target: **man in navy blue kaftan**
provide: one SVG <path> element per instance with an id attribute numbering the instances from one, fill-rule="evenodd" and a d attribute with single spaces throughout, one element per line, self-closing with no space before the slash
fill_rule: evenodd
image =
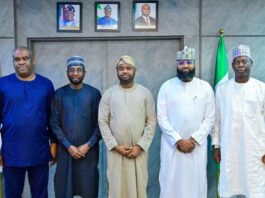
<path id="1" fill-rule="evenodd" d="M 51 81 L 44 77 L 34 72 L 32 51 L 25 47 L 18 47 L 13 52 L 13 58 L 15 73 L 4 77 L 0 77 L 0 122 L 2 125 L 1 131 L 2 143 L 0 163 L 3 167 L 3 171 L 5 187 L 5 198 L 21 198 L 24 186 L 25 174 L 27 171 L 32 198 L 48 198 L 47 187 L 48 183 L 49 163 L 51 160 L 51 154 L 55 157 L 55 144 L 51 143 L 51 153 L 49 140 L 51 136 L 51 133 L 48 126 L 49 122 L 49 116 L 51 100 L 54 94 L 54 89 Z"/>
<path id="2" fill-rule="evenodd" d="M 75 195 L 79 195 L 83 198 L 98 198 L 98 185 L 99 177 L 98 168 L 99 146 L 98 142 L 101 138 L 97 121 L 98 107 L 101 96 L 100 92 L 95 88 L 82 82 L 86 73 L 83 58 L 79 56 L 72 56 L 67 61 L 67 73 L 70 83 L 56 90 L 55 96 L 52 102 L 52 115 L 50 121 L 51 127 L 57 138 L 59 143 L 58 146 L 57 165 L 54 182 L 55 192 L 56 198 L 71 198 Z"/>

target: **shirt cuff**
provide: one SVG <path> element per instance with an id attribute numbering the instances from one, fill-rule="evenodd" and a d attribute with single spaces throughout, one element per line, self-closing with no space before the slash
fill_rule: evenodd
<path id="1" fill-rule="evenodd" d="M 175 142 L 172 144 L 171 145 L 172 147 L 176 147 L 178 142 L 183 139 L 180 137 L 176 138 L 175 137 Z"/>
<path id="2" fill-rule="evenodd" d="M 221 148 L 220 147 L 220 145 L 212 145 L 212 150 L 217 149 Z"/>
<path id="3" fill-rule="evenodd" d="M 88 141 L 87 143 L 89 147 L 92 147 L 93 145 L 91 141 Z"/>
<path id="4" fill-rule="evenodd" d="M 66 141 L 63 141 L 63 145 L 68 149 L 71 145 L 71 144 L 68 140 L 64 140 Z"/>

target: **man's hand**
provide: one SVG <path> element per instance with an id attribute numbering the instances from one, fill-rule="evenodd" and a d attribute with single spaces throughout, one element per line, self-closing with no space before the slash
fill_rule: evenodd
<path id="1" fill-rule="evenodd" d="M 2 155 L 0 155 L 0 167 L 4 168 L 3 167 L 4 163 L 3 162 Z"/>
<path id="2" fill-rule="evenodd" d="M 131 149 L 130 147 L 122 146 L 118 145 L 114 147 L 115 151 L 116 151 L 123 156 L 126 156 L 126 158 L 129 153 L 130 153 Z"/>
<path id="3" fill-rule="evenodd" d="M 220 148 L 216 148 L 213 150 L 213 154 L 214 160 L 218 163 L 220 163 L 221 159 L 221 157 Z"/>
<path id="4" fill-rule="evenodd" d="M 131 147 L 131 149 L 127 156 L 129 158 L 135 158 L 139 156 L 142 151 L 142 148 L 140 146 L 136 145 L 136 146 Z"/>
<path id="5" fill-rule="evenodd" d="M 196 140 L 192 137 L 191 136 L 189 140 L 192 142 L 192 143 L 196 145 L 197 144 Z"/>
<path id="6" fill-rule="evenodd" d="M 68 148 L 68 150 L 69 154 L 75 159 L 81 159 L 81 158 L 86 156 L 81 152 L 78 150 L 78 148 L 72 145 Z"/>
<path id="7" fill-rule="evenodd" d="M 55 143 L 51 143 L 50 148 L 50 152 L 52 156 L 53 159 L 49 162 L 49 166 L 51 167 L 52 166 L 56 163 L 57 149 L 57 144 Z"/>
<path id="8" fill-rule="evenodd" d="M 78 147 L 78 150 L 84 155 L 86 155 L 90 148 L 90 146 L 86 143 Z"/>
<path id="9" fill-rule="evenodd" d="M 182 152 L 184 153 L 188 153 L 192 152 L 195 147 L 195 141 L 188 139 L 182 139 L 178 141 L 177 144 L 177 149 Z"/>
<path id="10" fill-rule="evenodd" d="M 54 159 L 56 159 L 57 153 L 57 144 L 56 143 L 52 143 L 50 146 L 50 151 L 53 158 Z"/>
<path id="11" fill-rule="evenodd" d="M 265 155 L 264 156 L 263 154 L 262 161 L 265 165 Z"/>

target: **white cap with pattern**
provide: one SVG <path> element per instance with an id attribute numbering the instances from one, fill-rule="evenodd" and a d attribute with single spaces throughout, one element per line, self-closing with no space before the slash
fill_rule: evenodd
<path id="1" fill-rule="evenodd" d="M 83 57 L 75 55 L 73 56 L 71 56 L 71 57 L 67 59 L 67 67 L 76 66 L 83 66 L 84 68 L 84 61 Z"/>
<path id="2" fill-rule="evenodd" d="M 182 51 L 178 51 L 177 54 L 177 60 L 194 60 L 195 58 L 195 49 L 193 48 L 187 48 L 187 47 L 186 45 Z"/>
<path id="3" fill-rule="evenodd" d="M 251 56 L 251 54 L 249 46 L 245 45 L 239 45 L 237 48 L 233 49 L 233 54 L 232 52 L 233 56 L 233 60 L 234 59 L 240 56 L 245 56 L 250 58 L 251 59 L 252 59 Z"/>

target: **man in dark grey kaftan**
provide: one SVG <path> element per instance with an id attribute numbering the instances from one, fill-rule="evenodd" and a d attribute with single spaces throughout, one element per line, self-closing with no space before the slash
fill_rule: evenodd
<path id="1" fill-rule="evenodd" d="M 78 56 L 73 56 L 67 60 L 67 73 L 70 83 L 58 89 L 55 94 L 52 105 L 52 115 L 50 121 L 51 126 L 59 142 L 57 160 L 57 165 L 54 182 L 56 198 L 69 198 L 75 195 L 83 196 L 81 198 L 97 198 L 98 194 L 98 185 L 99 175 L 97 165 L 98 165 L 99 147 L 98 142 L 101 138 L 97 122 L 98 107 L 101 96 L 100 92 L 91 86 L 83 83 L 83 79 L 85 75 L 84 61 L 82 57 Z"/>

